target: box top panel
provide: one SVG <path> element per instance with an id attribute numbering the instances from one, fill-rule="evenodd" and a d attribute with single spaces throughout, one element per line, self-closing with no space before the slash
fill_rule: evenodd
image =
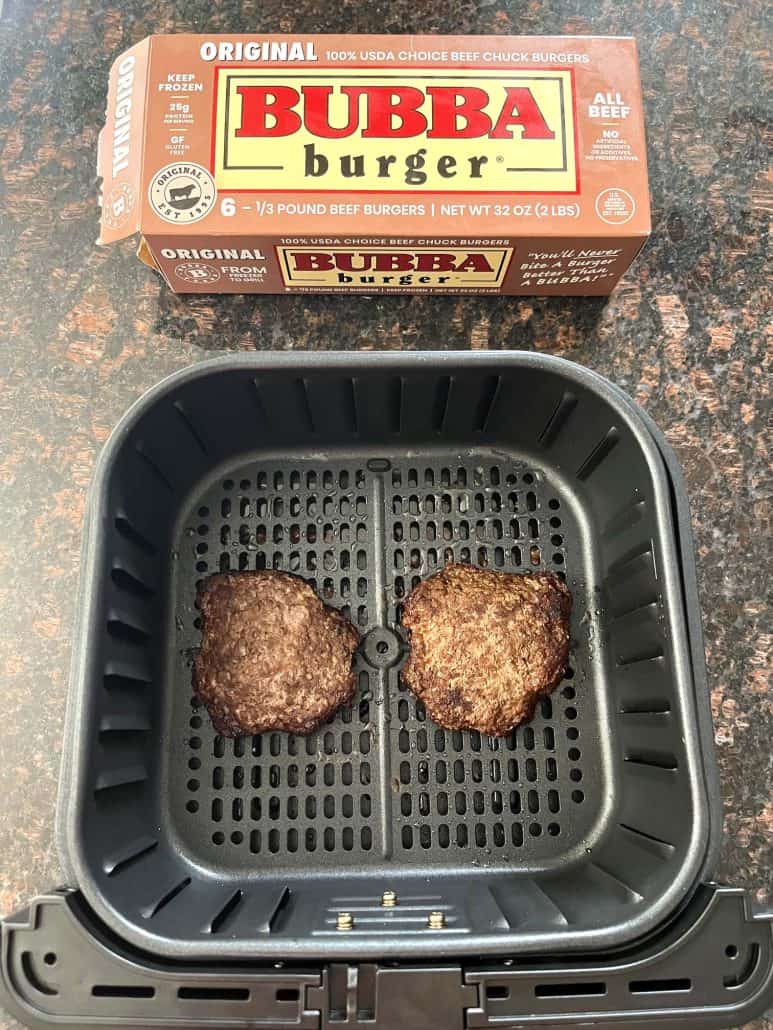
<path id="1" fill-rule="evenodd" d="M 102 243 L 141 231 L 145 234 L 365 234 L 372 236 L 558 235 L 613 236 L 647 235 L 650 225 L 643 119 L 635 40 L 626 38 L 593 37 L 176 35 L 151 37 L 117 58 L 111 72 L 106 124 L 100 139 L 99 172 L 103 179 Z"/>

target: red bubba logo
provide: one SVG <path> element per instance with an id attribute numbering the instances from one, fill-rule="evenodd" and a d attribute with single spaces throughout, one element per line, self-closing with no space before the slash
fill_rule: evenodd
<path id="1" fill-rule="evenodd" d="M 512 139 L 516 128 L 520 128 L 521 140 L 553 140 L 556 134 L 547 123 L 529 87 L 506 87 L 504 99 L 494 112 L 486 112 L 491 98 L 486 90 L 473 86 L 429 86 L 423 90 L 413 86 L 355 86 L 305 85 L 298 89 L 290 85 L 239 85 L 236 90 L 242 101 L 240 121 L 235 130 L 236 138 L 255 137 L 273 138 L 291 136 L 303 128 L 312 135 L 324 139 L 340 139 L 350 137 L 360 130 L 362 139 L 402 139 L 425 135 L 429 139 L 469 139 L 485 137 L 498 140 Z M 331 99 L 336 95 L 345 98 L 346 116 L 343 124 L 332 124 Z M 429 111 L 423 110 L 429 97 Z M 364 124 L 360 125 L 363 106 Z"/>
<path id="2" fill-rule="evenodd" d="M 215 131 L 212 143 L 213 170 L 219 190 L 399 191 L 420 192 L 572 192 L 576 190 L 572 71 L 558 69 L 483 71 L 468 68 L 409 70 L 395 75 L 396 69 L 286 70 L 260 71 L 227 67 L 218 70 Z"/>
<path id="3" fill-rule="evenodd" d="M 280 268 L 286 286 L 299 288 L 321 286 L 344 288 L 361 288 L 375 285 L 394 289 L 408 286 L 432 289 L 447 289 L 467 285 L 485 288 L 498 288 L 503 281 L 512 254 L 510 247 L 465 247 L 442 249 L 399 247 L 384 249 L 359 249 L 341 245 L 323 249 L 306 244 L 306 246 L 277 246 Z"/>

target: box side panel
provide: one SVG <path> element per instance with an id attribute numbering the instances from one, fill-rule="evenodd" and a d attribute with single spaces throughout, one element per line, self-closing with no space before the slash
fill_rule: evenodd
<path id="1" fill-rule="evenodd" d="M 367 238 L 274 236 L 257 238 L 252 236 L 180 237 L 170 234 L 147 237 L 144 242 L 154 263 L 172 289 L 179 293 L 278 293 L 353 292 L 372 293 L 496 293 L 516 295 L 608 295 L 644 243 L 643 237 L 572 238 L 438 237 L 415 243 L 400 237 Z"/>
<path id="2" fill-rule="evenodd" d="M 100 229 L 99 244 L 106 244 L 128 237 L 140 228 L 140 192 L 144 146 L 145 98 L 150 45 L 150 40 L 146 39 L 119 56 L 113 64 L 110 72 L 105 124 L 99 135 L 98 150 L 98 174 L 102 181 Z"/>

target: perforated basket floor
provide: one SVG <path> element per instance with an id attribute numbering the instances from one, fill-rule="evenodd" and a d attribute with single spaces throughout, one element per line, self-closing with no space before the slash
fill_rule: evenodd
<path id="1" fill-rule="evenodd" d="M 263 867 L 308 873 L 331 866 L 379 867 L 389 876 L 389 859 L 412 865 L 436 864 L 463 872 L 474 867 L 560 864 L 591 836 L 605 793 L 598 742 L 598 681 L 585 641 L 593 619 L 572 511 L 542 473 L 485 453 L 463 456 L 451 453 L 442 458 L 338 463 L 248 463 L 230 471 L 193 503 L 179 539 L 176 586 L 177 648 L 169 769 L 169 812 L 184 847 L 214 867 L 257 871 Z M 514 572 L 550 569 L 568 577 L 576 596 L 574 663 L 563 686 L 543 702 L 533 721 L 503 740 L 477 734 L 444 732 L 428 722 L 422 704 L 399 682 L 398 607 L 412 587 L 451 560 Z M 326 601 L 351 618 L 368 640 L 358 660 L 358 693 L 354 703 L 308 739 L 277 733 L 233 741 L 217 736 L 190 691 L 191 657 L 201 635 L 194 603 L 197 579 L 217 571 L 274 568 L 304 576 Z"/>
<path id="2" fill-rule="evenodd" d="M 657 449 L 630 405 L 600 379 L 565 362 L 513 354 L 495 363 L 468 355 L 359 358 L 355 366 L 341 357 L 231 358 L 174 376 L 143 400 L 111 439 L 91 500 L 80 648 L 69 720 L 63 818 L 65 861 L 99 916 L 132 943 L 169 955 L 405 955 L 586 948 L 628 940 L 668 914 L 693 887 L 708 845 L 705 786 L 667 481 Z M 399 679 L 406 648 L 399 629 L 399 605 L 417 583 L 452 560 L 515 573 L 549 569 L 564 575 L 573 593 L 571 669 L 529 723 L 504 740 L 439 730 Z M 232 741 L 217 736 L 191 693 L 191 664 L 199 639 L 196 582 L 215 571 L 278 568 L 304 577 L 362 631 L 356 700 L 308 739 L 274 733 Z M 387 889 L 397 891 L 396 908 L 380 905 Z M 340 912 L 351 914 L 351 930 L 336 927 Z M 431 912 L 442 912 L 442 928 L 428 926 Z"/>

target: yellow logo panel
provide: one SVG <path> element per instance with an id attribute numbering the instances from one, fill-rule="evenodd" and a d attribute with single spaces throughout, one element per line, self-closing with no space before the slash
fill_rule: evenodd
<path id="1" fill-rule="evenodd" d="M 454 72 L 353 69 L 273 70 L 225 67 L 217 68 L 216 121 L 212 143 L 212 170 L 219 190 L 256 191 L 505 193 L 578 191 L 572 70 L 517 71 L 505 70 L 493 75 L 465 68 Z"/>
<path id="2" fill-rule="evenodd" d="M 355 289 L 374 285 L 389 288 L 409 287 L 422 289 L 497 288 L 502 286 L 513 250 L 509 247 L 493 248 L 474 247 L 447 249 L 396 247 L 373 248 L 350 246 L 334 246 L 328 247 L 304 245 L 300 246 L 277 246 L 276 250 L 284 285 L 289 288 L 331 287 Z"/>

